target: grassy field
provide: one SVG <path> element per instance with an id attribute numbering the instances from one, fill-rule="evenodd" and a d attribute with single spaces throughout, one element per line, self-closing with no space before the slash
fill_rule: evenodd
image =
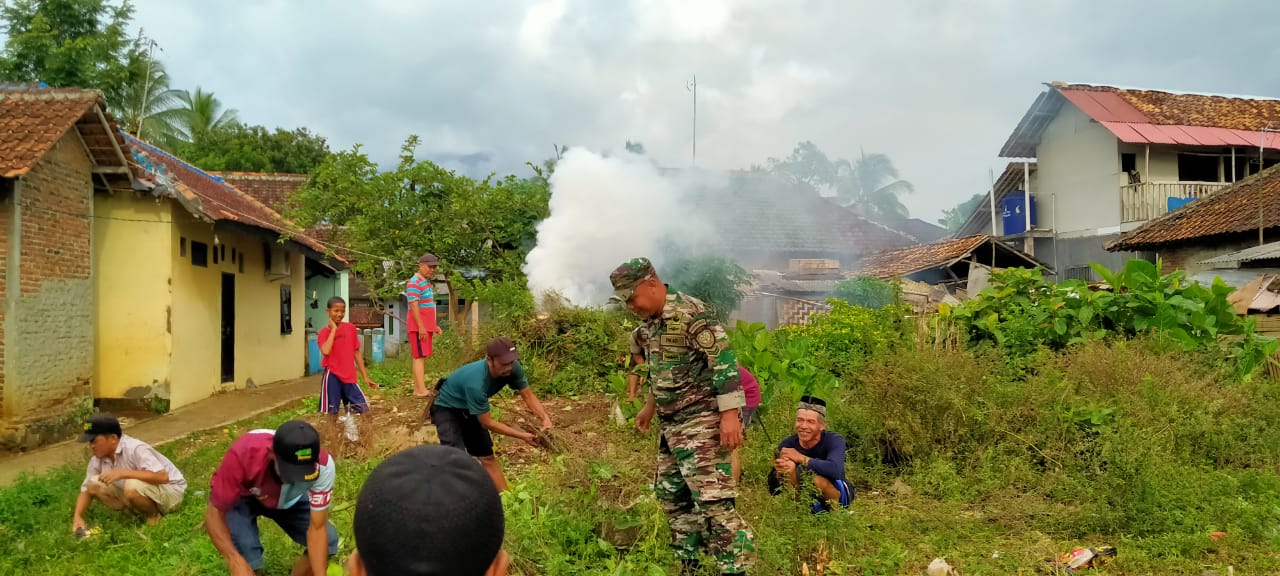
<path id="1" fill-rule="evenodd" d="M 1002 359 L 964 352 L 902 350 L 871 363 L 833 399 L 831 426 L 850 437 L 849 474 L 860 492 L 850 511 L 814 517 L 797 501 L 767 496 L 763 481 L 773 452 L 764 431 L 754 428 L 748 441 L 740 507 L 757 533 L 761 574 L 887 574 L 922 574 L 932 558 L 945 557 L 965 574 L 1036 574 L 1047 558 L 1077 546 L 1116 545 L 1120 556 L 1095 574 L 1200 574 L 1203 569 L 1240 574 L 1280 574 L 1280 484 L 1275 473 L 1280 396 L 1271 382 L 1225 383 L 1204 362 L 1153 343 L 1095 344 L 1043 358 L 1040 369 L 1011 383 Z M 612 421 L 614 399 L 598 389 L 559 393 L 547 400 L 566 452 L 554 456 L 502 438 L 497 445 L 508 474 L 506 545 L 517 574 L 673 575 L 675 561 L 667 550 L 665 522 L 650 493 L 656 438 Z M 94 507 L 88 520 L 104 529 L 101 537 L 78 543 L 70 533 L 70 515 L 84 468 L 65 468 L 0 489 L 0 574 L 225 574 L 225 567 L 200 527 L 209 478 L 232 438 L 246 431 L 313 414 L 315 397 L 292 407 L 221 430 L 204 432 L 161 447 L 187 475 L 189 486 L 184 507 L 154 528 Z M 405 363 L 378 365 L 375 377 L 389 385 L 375 405 L 379 413 L 375 441 L 355 452 L 341 446 L 332 517 L 343 538 L 333 569 L 351 550 L 351 509 L 364 478 L 385 454 L 433 438 L 416 426 L 421 404 L 411 398 Z M 263 525 L 268 567 L 271 574 L 286 574 L 300 550 L 269 522 Z M 775 442 L 791 428 L 788 409 L 766 415 L 767 436 Z M 497 418 L 514 422 L 524 414 L 506 392 L 495 404 Z M 464 357 L 445 353 L 431 364 L 430 374 L 440 374 Z"/>

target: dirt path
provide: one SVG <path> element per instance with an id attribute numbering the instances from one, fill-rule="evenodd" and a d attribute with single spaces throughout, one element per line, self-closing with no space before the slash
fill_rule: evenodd
<path id="1" fill-rule="evenodd" d="M 269 384 L 256 388 L 220 394 L 181 408 L 168 414 L 133 424 L 125 423 L 124 432 L 153 445 L 163 444 L 202 430 L 223 426 L 282 407 L 309 395 L 317 394 L 319 389 L 319 376 L 308 376 L 300 379 Z M 68 441 L 23 454 L 8 456 L 0 460 L 0 487 L 11 485 L 23 473 L 41 473 L 69 462 L 83 467 L 88 461 L 87 449 L 79 443 Z"/>

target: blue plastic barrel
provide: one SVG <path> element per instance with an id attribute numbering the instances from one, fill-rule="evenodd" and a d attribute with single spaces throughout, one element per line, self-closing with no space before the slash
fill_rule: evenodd
<path id="1" fill-rule="evenodd" d="M 1003 235 L 1014 235 L 1026 232 L 1026 215 L 1024 205 L 1025 197 L 1023 191 L 1013 191 L 1002 199 L 1003 212 L 1002 216 L 1003 230 Z M 1034 228 L 1038 224 L 1036 214 L 1036 197 L 1030 196 L 1031 215 L 1031 224 Z"/>
<path id="2" fill-rule="evenodd" d="M 384 330 L 380 328 L 373 329 L 371 349 L 373 362 L 382 362 L 384 359 Z"/>
<path id="3" fill-rule="evenodd" d="M 307 335 L 308 345 L 308 374 L 314 374 L 321 371 L 321 365 L 322 357 L 318 341 L 318 335 L 315 333 L 310 333 Z"/>

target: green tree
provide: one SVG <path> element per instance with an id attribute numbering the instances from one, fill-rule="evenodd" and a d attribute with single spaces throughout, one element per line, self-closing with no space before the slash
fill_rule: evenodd
<path id="1" fill-rule="evenodd" d="M 170 88 L 169 77 L 162 63 L 152 62 L 149 71 L 144 71 L 143 76 L 127 85 L 122 98 L 108 104 L 112 113 L 119 122 L 122 128 L 137 137 L 153 143 L 171 151 L 182 141 L 186 119 L 181 100 L 182 91 Z"/>
<path id="2" fill-rule="evenodd" d="M 5 44 L 0 59 L 0 80 L 12 82 L 42 82 L 55 87 L 79 87 L 101 90 L 109 103 L 123 99 L 130 85 L 141 79 L 142 69 L 138 64 L 145 59 L 144 40 L 141 36 L 131 37 L 127 30 L 132 21 L 133 6 L 126 0 L 116 7 L 105 0 L 16 0 L 0 3 L 0 28 L 5 34 Z"/>
<path id="3" fill-rule="evenodd" d="M 236 171 L 311 174 L 331 153 L 325 137 L 310 132 L 306 127 L 289 130 L 278 128 L 270 132 L 263 126 L 248 126 L 236 124 L 226 128 L 209 131 L 189 143 L 180 144 L 178 154 L 191 163 L 205 170 L 218 171 Z"/>
<path id="4" fill-rule="evenodd" d="M 681 250 L 673 243 L 667 243 L 663 248 L 667 262 L 661 269 L 663 279 L 674 289 L 699 299 L 711 306 L 720 320 L 726 323 L 729 316 L 739 305 L 746 294 L 745 288 L 751 285 L 753 276 L 730 258 L 712 254 L 692 254 Z"/>
<path id="5" fill-rule="evenodd" d="M 943 217 L 936 221 L 950 232 L 954 233 L 960 230 L 960 229 L 968 219 L 987 197 L 986 194 L 975 194 L 967 200 L 959 204 L 954 208 L 943 210 Z"/>
<path id="6" fill-rule="evenodd" d="M 909 217 L 909 212 L 899 199 L 900 195 L 911 193 L 914 186 L 899 178 L 899 174 L 887 155 L 860 153 L 859 158 L 853 161 L 831 158 L 810 141 L 799 142 L 790 155 L 784 159 L 770 158 L 764 167 L 754 166 L 753 171 L 766 171 L 787 181 L 802 185 L 818 193 L 833 193 L 842 204 L 859 215 L 882 222 L 900 221 Z"/>
<path id="7" fill-rule="evenodd" d="M 324 221 L 337 227 L 340 241 L 354 251 L 356 272 L 379 295 L 390 298 L 400 291 L 398 284 L 411 275 L 419 255 L 429 250 L 440 257 L 447 270 L 452 270 L 451 283 L 459 289 L 474 289 L 478 283 L 458 272 L 481 272 L 488 283 L 523 279 L 522 265 L 536 238 L 536 224 L 549 215 L 549 191 L 540 178 L 518 178 L 514 175 L 477 181 L 414 156 L 419 139 L 412 135 L 401 148 L 400 162 L 391 170 L 382 171 L 358 147 L 329 155 L 314 172 L 311 181 L 301 189 L 289 214 L 303 227 Z"/>
<path id="8" fill-rule="evenodd" d="M 855 306 L 877 309 L 883 308 L 894 303 L 897 295 L 897 289 L 892 283 L 869 276 L 863 276 L 843 281 L 837 284 L 834 291 L 834 297 Z"/>
<path id="9" fill-rule="evenodd" d="M 900 202 L 899 197 L 914 191 L 912 184 L 899 178 L 899 173 L 887 155 L 878 153 L 868 155 L 861 151 L 859 158 L 852 162 L 841 160 L 836 165 L 837 176 L 836 195 L 847 207 L 863 216 L 881 221 L 888 222 L 904 220 L 909 217 L 908 209 Z"/>
<path id="10" fill-rule="evenodd" d="M 238 123 L 238 111 L 234 109 L 224 109 L 222 102 L 215 96 L 213 92 L 205 91 L 198 87 L 193 91 L 184 91 L 179 94 L 184 117 L 184 123 L 185 141 L 193 142 L 215 131 L 229 129 Z"/>

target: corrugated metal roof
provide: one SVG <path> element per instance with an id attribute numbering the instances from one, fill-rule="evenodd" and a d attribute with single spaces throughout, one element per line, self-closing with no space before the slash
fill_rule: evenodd
<path id="1" fill-rule="evenodd" d="M 1218 267 L 1235 268 L 1242 263 L 1264 260 L 1275 260 L 1280 259 L 1280 242 L 1273 242 L 1204 260 L 1199 263 Z"/>

